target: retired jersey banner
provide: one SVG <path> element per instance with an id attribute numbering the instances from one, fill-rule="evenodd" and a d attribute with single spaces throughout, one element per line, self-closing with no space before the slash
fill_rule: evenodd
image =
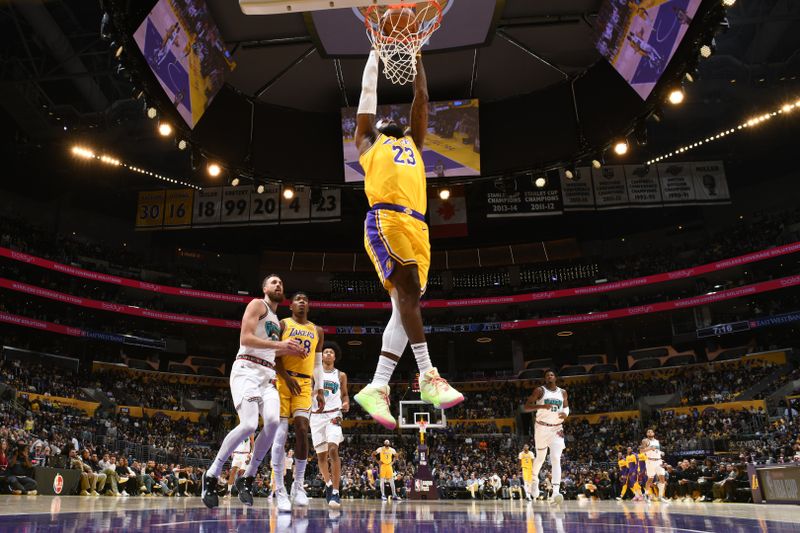
<path id="1" fill-rule="evenodd" d="M 436 190 L 432 190 L 428 203 L 431 237 L 436 238 L 464 237 L 468 235 L 467 205 L 463 186 L 450 187 L 450 197 L 446 200 L 442 200 Z"/>
<path id="2" fill-rule="evenodd" d="M 487 218 L 525 217 L 562 214 L 563 210 L 560 181 L 557 172 L 549 172 L 545 174 L 526 174 L 507 179 L 499 179 L 494 181 L 493 186 L 487 194 L 488 211 Z"/>
<path id="3" fill-rule="evenodd" d="M 628 193 L 624 170 L 623 166 L 605 166 L 598 169 L 592 169 L 592 174 L 597 208 L 601 210 L 606 209 L 612 209 L 628 207 L 629 201 Z"/>
<path id="4" fill-rule="evenodd" d="M 656 166 L 647 166 L 625 165 L 626 182 L 630 204 L 635 207 L 660 207 L 662 203 L 662 198 L 659 178 Z"/>
<path id="5" fill-rule="evenodd" d="M 572 178 L 567 178 L 564 169 L 560 169 L 559 173 L 561 185 L 563 205 L 564 211 L 595 210 L 595 198 L 590 167 L 578 167 L 574 169 Z"/>
<path id="6" fill-rule="evenodd" d="M 713 162 L 694 163 L 691 165 L 694 178 L 694 186 L 696 194 L 697 203 L 704 204 L 730 203 L 730 194 L 722 161 L 715 161 Z"/>

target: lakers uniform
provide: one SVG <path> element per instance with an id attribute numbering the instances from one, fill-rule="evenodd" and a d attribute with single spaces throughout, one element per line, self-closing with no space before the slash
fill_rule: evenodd
<path id="1" fill-rule="evenodd" d="M 394 458 L 397 454 L 396 450 L 391 447 L 384 446 L 375 451 L 379 455 L 380 467 L 379 478 L 383 480 L 388 480 L 393 479 L 394 475 L 392 464 Z"/>
<path id="2" fill-rule="evenodd" d="M 302 416 L 308 418 L 312 404 L 312 378 L 315 362 L 315 354 L 317 350 L 318 338 L 317 328 L 312 322 L 308 321 L 304 324 L 299 323 L 288 317 L 284 321 L 284 329 L 281 335 L 281 340 L 295 339 L 299 341 L 307 356 L 303 358 L 288 356 L 283 358 L 283 365 L 288 374 L 296 379 L 301 389 L 301 394 L 293 396 L 287 384 L 278 376 L 278 389 L 281 407 L 280 412 L 280 418 L 290 418 L 296 416 Z"/>
<path id="3" fill-rule="evenodd" d="M 240 345 L 237 357 L 232 366 L 230 378 L 231 392 L 234 406 L 238 411 L 244 399 L 260 398 L 266 403 L 278 400 L 274 385 L 276 375 L 274 370 L 275 364 L 276 350 L 256 348 Z M 255 334 L 259 339 L 275 341 L 279 340 L 280 330 L 280 322 L 265 300 L 261 300 L 265 309 L 263 314 L 259 316 L 256 328 Z"/>
<path id="4" fill-rule="evenodd" d="M 524 452 L 525 451 L 519 453 L 519 458 L 521 466 L 523 480 L 526 497 L 530 497 L 533 491 L 533 482 L 534 478 L 533 473 L 533 463 L 535 456 L 532 451 Z"/>
<path id="5" fill-rule="evenodd" d="M 628 487 L 633 490 L 635 489 L 638 484 L 637 475 L 637 458 L 635 454 L 631 453 L 632 454 L 627 455 L 625 459 L 627 465 L 628 483 Z"/>
<path id="6" fill-rule="evenodd" d="M 412 138 L 408 136 L 399 139 L 379 134 L 372 146 L 360 156 L 359 161 L 365 172 L 365 192 L 371 208 L 365 219 L 365 248 L 385 288 L 390 292 L 393 286 L 389 279 L 397 264 L 417 266 L 420 283 L 423 293 L 426 287 L 430 262 L 430 244 L 425 215 L 427 208 L 427 198 L 425 168 L 421 155 Z"/>
<path id="7" fill-rule="evenodd" d="M 644 452 L 639 452 L 637 457 L 638 463 L 638 481 L 641 487 L 644 487 L 645 483 L 647 479 L 647 456 Z"/>
<path id="8" fill-rule="evenodd" d="M 334 368 L 330 371 L 323 370 L 323 384 L 325 404 L 323 412 L 318 413 L 317 397 L 313 396 L 313 411 L 310 418 L 310 426 L 312 438 L 312 445 L 317 452 L 328 453 L 328 443 L 339 445 L 343 440 L 343 436 L 341 424 L 342 415 L 341 410 L 342 409 L 340 371 Z"/>

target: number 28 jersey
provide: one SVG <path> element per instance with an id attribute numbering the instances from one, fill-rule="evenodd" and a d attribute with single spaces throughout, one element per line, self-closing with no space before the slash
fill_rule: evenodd
<path id="1" fill-rule="evenodd" d="M 281 336 L 281 340 L 295 339 L 299 341 L 307 355 L 304 359 L 296 356 L 287 356 L 283 357 L 283 365 L 286 370 L 309 376 L 313 374 L 318 341 L 317 329 L 315 324 L 309 321 L 304 324 L 297 323 L 289 317 L 284 320 L 284 329 Z"/>
<path id="2" fill-rule="evenodd" d="M 425 214 L 427 210 L 426 180 L 425 167 L 420 153 L 411 137 L 407 136 L 399 139 L 381 134 L 379 134 L 372 146 L 360 156 L 359 161 L 365 173 L 365 190 L 370 206 L 380 203 L 388 203 L 403 206 Z"/>

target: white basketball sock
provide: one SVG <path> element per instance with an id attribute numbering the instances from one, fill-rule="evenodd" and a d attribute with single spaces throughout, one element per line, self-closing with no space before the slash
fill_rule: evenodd
<path id="1" fill-rule="evenodd" d="M 398 361 L 389 358 L 382 355 L 379 358 L 375 373 L 371 384 L 377 386 L 383 386 L 388 385 Z"/>
<path id="2" fill-rule="evenodd" d="M 420 374 L 423 374 L 433 368 L 428 351 L 427 341 L 423 343 L 415 344 L 411 344 L 411 347 L 418 365 Z"/>
<path id="3" fill-rule="evenodd" d="M 307 463 L 307 459 L 303 460 L 297 459 L 295 462 L 295 475 L 294 482 L 303 485 L 304 481 L 305 472 Z"/>

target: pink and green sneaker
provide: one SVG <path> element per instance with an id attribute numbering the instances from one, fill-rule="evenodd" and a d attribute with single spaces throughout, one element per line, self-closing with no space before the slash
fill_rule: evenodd
<path id="1" fill-rule="evenodd" d="M 390 389 L 388 385 L 380 386 L 369 384 L 354 396 L 355 401 L 377 422 L 387 429 L 392 430 L 396 428 L 397 423 L 390 411 L 390 404 L 389 399 Z"/>
<path id="2" fill-rule="evenodd" d="M 450 408 L 464 401 L 464 396 L 450 385 L 446 380 L 440 377 L 436 368 L 432 368 L 420 376 L 419 382 L 421 399 L 437 408 L 446 409 Z"/>

